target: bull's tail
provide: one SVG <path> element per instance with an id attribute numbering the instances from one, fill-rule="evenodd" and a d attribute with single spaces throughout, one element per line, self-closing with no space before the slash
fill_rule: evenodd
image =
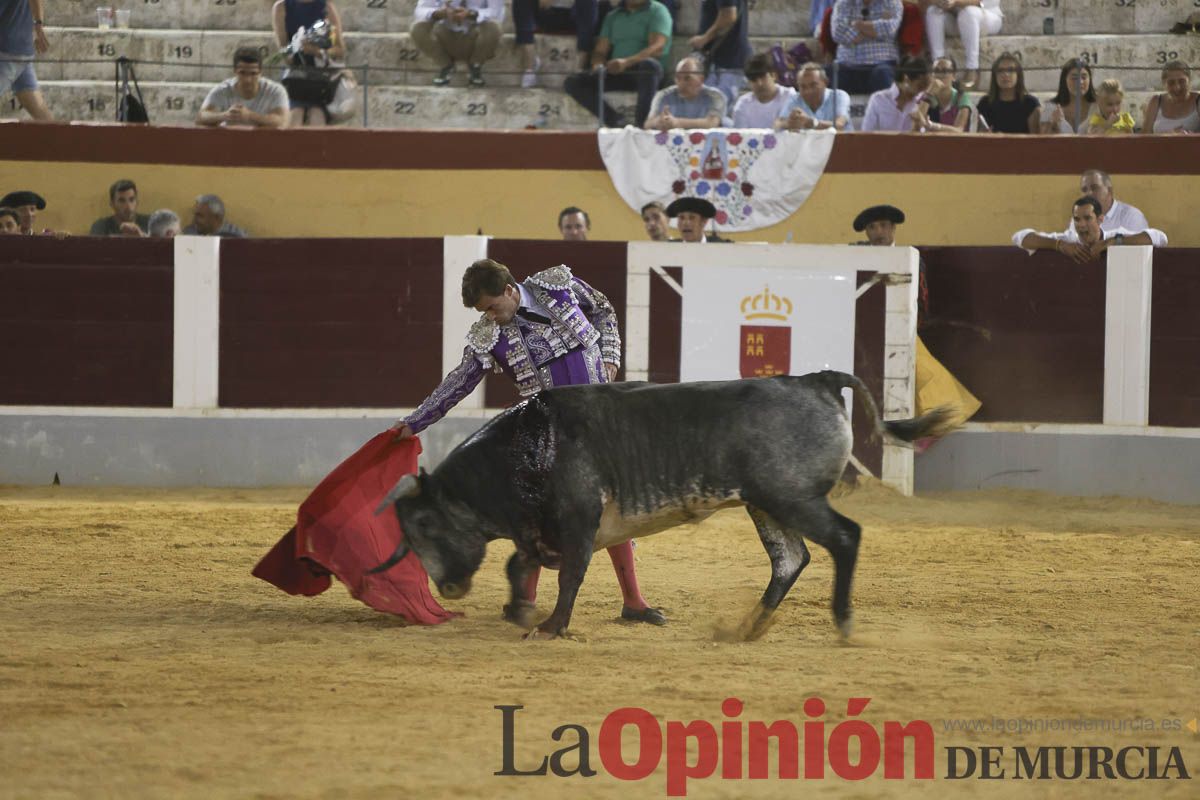
<path id="1" fill-rule="evenodd" d="M 821 373 L 838 396 L 843 388 L 851 388 L 872 425 L 874 436 L 895 442 L 909 443 L 925 437 L 941 437 L 958 427 L 954 421 L 955 411 L 951 406 L 940 406 L 917 417 L 900 420 L 884 421 L 881 417 L 876 402 L 865 384 L 854 375 L 831 371 Z"/>

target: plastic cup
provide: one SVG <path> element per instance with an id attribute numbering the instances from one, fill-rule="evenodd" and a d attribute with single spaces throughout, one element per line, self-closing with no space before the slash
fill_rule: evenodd
<path id="1" fill-rule="evenodd" d="M 131 10 L 127 9 L 116 9 L 114 12 L 115 24 L 118 29 L 128 29 L 130 25 Z"/>
<path id="2" fill-rule="evenodd" d="M 96 11 L 97 15 L 97 21 L 98 29 L 103 30 L 107 30 L 111 28 L 113 23 L 113 9 L 110 7 L 97 7 Z"/>

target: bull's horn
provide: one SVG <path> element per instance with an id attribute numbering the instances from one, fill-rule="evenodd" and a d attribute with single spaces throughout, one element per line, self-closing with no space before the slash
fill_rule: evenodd
<path id="1" fill-rule="evenodd" d="M 383 563 L 367 571 L 367 574 L 373 574 L 383 572 L 389 569 L 402 560 L 409 553 L 409 547 L 406 541 L 402 541 L 389 559 Z"/>
<path id="2" fill-rule="evenodd" d="M 384 498 L 373 512 L 377 515 L 389 508 L 399 499 L 405 497 L 416 497 L 420 492 L 420 485 L 416 475 L 409 474 L 402 477 L 391 491 Z"/>

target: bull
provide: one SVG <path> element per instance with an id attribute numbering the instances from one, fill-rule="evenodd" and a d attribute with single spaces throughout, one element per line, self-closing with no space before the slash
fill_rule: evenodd
<path id="1" fill-rule="evenodd" d="M 827 371 L 808 375 L 666 385 L 639 383 L 596 384 L 548 389 L 497 416 L 450 453 L 433 472 L 404 476 L 380 505 L 381 511 L 392 505 L 404 532 L 404 542 L 376 571 L 386 570 L 414 552 L 443 597 L 454 599 L 467 595 L 490 540 L 510 538 L 517 547 L 506 568 L 512 595 L 504 616 L 527 628 L 533 624 L 533 603 L 523 595 L 526 574 L 538 565 L 557 569 L 559 591 L 554 611 L 529 634 L 536 637 L 564 636 L 592 553 L 631 538 L 647 536 L 687 522 L 698 522 L 721 508 L 745 506 L 771 562 L 771 577 L 762 598 L 738 628 L 737 638 L 756 639 L 766 631 L 772 615 L 810 560 L 805 538 L 829 550 L 836 564 L 831 610 L 842 636 L 850 634 L 851 588 L 862 527 L 830 507 L 827 496 L 845 470 L 852 446 L 852 426 L 840 392 L 851 387 L 873 423 L 874 435 L 905 443 L 947 431 L 950 412 L 941 408 L 915 418 L 883 422 L 867 387 L 853 375 Z"/>

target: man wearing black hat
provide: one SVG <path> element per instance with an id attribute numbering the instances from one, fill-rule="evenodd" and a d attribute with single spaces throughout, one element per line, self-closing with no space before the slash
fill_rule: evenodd
<path id="1" fill-rule="evenodd" d="M 32 235 L 37 212 L 46 208 L 46 202 L 41 196 L 34 192 L 25 190 L 11 192 L 0 199 L 0 207 L 6 207 L 14 209 L 18 214 L 20 223 L 21 233 L 25 235 Z"/>
<path id="2" fill-rule="evenodd" d="M 704 231 L 707 223 L 716 216 L 716 209 L 712 203 L 704 199 L 692 197 L 681 197 L 672 202 L 666 209 L 667 217 L 676 218 L 682 241 L 695 243 L 714 242 L 722 243 L 730 241 L 718 236 L 715 232 L 707 237 Z"/>
<path id="3" fill-rule="evenodd" d="M 893 246 L 895 242 L 895 226 L 905 222 L 905 214 L 899 209 L 890 205 L 876 205 L 863 210 L 855 219 L 853 225 L 855 232 L 866 233 L 868 241 L 857 243 L 877 246 Z"/>
<path id="4" fill-rule="evenodd" d="M 974 415 L 981 406 L 981 402 L 948 371 L 929 351 L 918 334 L 916 338 L 915 366 L 916 404 L 918 414 L 940 406 L 947 406 L 953 408 L 955 424 L 961 424 Z M 853 224 L 855 232 L 866 233 L 868 241 L 854 244 L 889 247 L 895 245 L 896 226 L 905 222 L 905 214 L 898 208 L 885 204 L 870 207 L 859 213 Z M 925 263 L 919 257 L 918 284 L 918 329 L 925 324 L 928 305 L 928 292 Z M 934 439 L 925 439 L 914 444 L 919 454 L 932 445 Z"/>

